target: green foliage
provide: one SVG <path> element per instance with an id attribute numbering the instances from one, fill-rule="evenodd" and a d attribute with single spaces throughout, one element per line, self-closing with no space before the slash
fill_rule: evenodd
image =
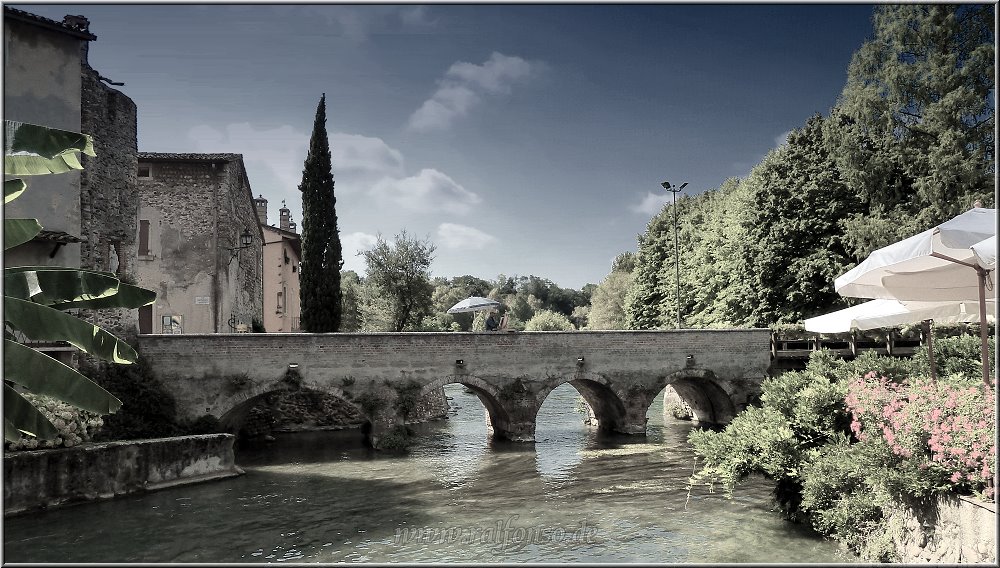
<path id="1" fill-rule="evenodd" d="M 406 420 L 417 408 L 419 401 L 421 386 L 418 382 L 411 380 L 394 387 L 397 395 L 394 406 L 398 413 Z"/>
<path id="2" fill-rule="evenodd" d="M 397 332 L 417 327 L 431 310 L 433 289 L 430 283 L 429 269 L 435 247 L 429 240 L 411 237 L 404 231 L 396 236 L 392 246 L 379 235 L 375 246 L 363 253 L 367 265 L 366 290 L 364 305 L 365 329 L 378 329 Z"/>
<path id="3" fill-rule="evenodd" d="M 340 330 L 342 321 L 341 274 L 343 256 L 337 220 L 330 148 L 326 128 L 325 93 L 318 104 L 308 155 L 305 160 L 303 174 L 299 189 L 302 193 L 302 257 L 300 275 L 301 328 L 307 332 L 335 332 Z"/>
<path id="4" fill-rule="evenodd" d="M 967 377 L 981 377 L 981 340 L 979 336 L 966 334 L 952 337 L 939 337 L 935 334 L 933 341 L 933 347 L 936 371 L 937 377 L 947 377 L 951 375 L 959 375 Z M 989 368 L 995 368 L 996 360 L 996 339 L 994 334 L 988 338 Z M 926 349 L 921 349 L 915 354 L 914 361 L 923 366 L 929 368 L 928 354 Z"/>
<path id="5" fill-rule="evenodd" d="M 378 445 L 379 450 L 402 452 L 407 450 L 411 445 L 413 433 L 412 429 L 404 425 L 394 425 L 379 438 Z"/>
<path id="6" fill-rule="evenodd" d="M 548 310 L 542 310 L 537 312 L 525 325 L 525 331 L 569 331 L 574 329 L 573 324 L 565 315 Z"/>
<path id="7" fill-rule="evenodd" d="M 369 418 L 374 417 L 386 404 L 385 398 L 373 391 L 369 390 L 358 394 L 354 397 L 354 401 Z"/>
<path id="8" fill-rule="evenodd" d="M 61 267 L 9 267 L 4 269 L 4 440 L 17 441 L 23 436 L 55 439 L 59 429 L 30 401 L 27 393 L 42 395 L 97 414 L 113 413 L 122 406 L 120 400 L 76 370 L 24 345 L 25 341 L 66 341 L 85 352 L 105 360 L 127 364 L 135 361 L 136 353 L 127 343 L 98 327 L 61 311 L 70 308 L 99 309 L 109 307 L 136 308 L 154 302 L 155 293 L 121 282 L 114 274 Z M 92 141 L 87 135 L 5 120 L 4 175 L 40 175 L 82 169 L 75 152 L 94 155 Z M 42 228 L 34 219 L 4 219 L 5 251 L 33 239 Z M 26 185 L 21 179 L 11 179 L 4 182 L 4 203 L 10 203 L 25 191 Z"/>
<path id="9" fill-rule="evenodd" d="M 123 401 L 123 406 L 120 411 L 104 419 L 104 425 L 94 438 L 101 441 L 167 437 L 181 435 L 183 431 L 178 423 L 176 401 L 171 393 L 153 373 L 144 358 L 140 355 L 136 364 L 125 366 L 101 363 L 81 365 L 81 371 Z"/>
<path id="10" fill-rule="evenodd" d="M 341 287 L 342 317 L 340 331 L 345 332 L 356 332 L 361 330 L 363 326 L 363 322 L 361 305 L 362 299 L 362 284 L 360 278 L 356 272 L 352 271 L 341 271 Z"/>
<path id="11" fill-rule="evenodd" d="M 632 272 L 614 270 L 597 286 L 591 297 L 591 308 L 588 318 L 587 329 L 598 330 L 617 330 L 626 329 L 626 316 L 625 309 L 626 295 L 633 280 Z"/>

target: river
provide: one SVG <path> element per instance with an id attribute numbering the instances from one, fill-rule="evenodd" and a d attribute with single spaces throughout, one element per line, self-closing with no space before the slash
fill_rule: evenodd
<path id="1" fill-rule="evenodd" d="M 577 392 L 568 384 L 554 390 L 540 410 L 535 444 L 489 443 L 481 402 L 459 385 L 445 387 L 452 406 L 449 419 L 418 426 L 417 444 L 408 455 L 388 455 L 358 447 L 359 433 L 350 431 L 282 435 L 270 444 L 238 449 L 237 460 L 247 475 L 232 479 L 170 489 L 9 518 L 4 521 L 4 562 L 298 562 L 495 562 L 828 563 L 855 562 L 839 546 L 781 518 L 773 509 L 768 482 L 756 478 L 739 486 L 732 501 L 701 486 L 688 493 L 685 486 L 695 459 L 686 439 L 691 423 L 662 418 L 662 394 L 651 410 L 647 437 L 604 436 L 583 425 Z"/>

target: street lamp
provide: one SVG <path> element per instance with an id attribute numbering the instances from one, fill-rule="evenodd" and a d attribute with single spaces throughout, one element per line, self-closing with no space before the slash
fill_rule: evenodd
<path id="1" fill-rule="evenodd" d="M 229 248 L 231 253 L 230 264 L 238 255 L 240 250 L 252 247 L 253 239 L 252 235 L 248 229 L 245 229 L 240 236 L 240 246 Z"/>
<path id="2" fill-rule="evenodd" d="M 680 312 L 681 306 L 679 275 L 679 257 L 678 236 L 676 208 L 676 195 L 688 185 L 687 181 L 683 183 L 678 187 L 671 184 L 667 181 L 662 181 L 661 186 L 666 190 L 672 192 L 673 196 L 673 214 L 675 251 L 674 249 L 677 305 L 676 311 L 677 317 L 677 321 L 676 325 L 677 329 L 681 329 L 681 316 Z"/>

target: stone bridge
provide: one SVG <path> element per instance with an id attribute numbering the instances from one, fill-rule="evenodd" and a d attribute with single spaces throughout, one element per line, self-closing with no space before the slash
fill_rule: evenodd
<path id="1" fill-rule="evenodd" d="M 460 383 L 476 393 L 486 408 L 493 435 L 515 441 L 534 442 L 536 414 L 552 389 L 568 382 L 581 393 L 601 429 L 626 434 L 645 434 L 647 411 L 655 396 L 669 384 L 691 408 L 697 421 L 727 424 L 757 392 L 770 367 L 770 332 L 766 329 L 726 330 L 418 333 L 245 334 L 141 335 L 140 349 L 154 371 L 176 398 L 179 415 L 192 419 L 209 413 L 231 428 L 238 428 L 254 404 L 270 392 L 308 388 L 338 397 L 352 403 L 366 419 L 371 443 L 377 447 L 383 434 L 405 423 L 419 401 L 451 383 Z"/>

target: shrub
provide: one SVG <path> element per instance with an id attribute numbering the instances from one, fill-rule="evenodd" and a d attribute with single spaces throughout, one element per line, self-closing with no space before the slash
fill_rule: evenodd
<path id="1" fill-rule="evenodd" d="M 548 310 L 538 310 L 525 325 L 524 331 L 567 331 L 575 329 L 573 324 L 565 315 Z"/>
<path id="2" fill-rule="evenodd" d="M 177 422 L 176 401 L 172 395 L 152 372 L 140 352 L 137 363 L 129 366 L 103 364 L 93 365 L 81 365 L 81 372 L 99 384 L 121 400 L 124 406 L 116 413 L 108 416 L 104 419 L 104 425 L 94 438 L 101 441 L 167 437 L 182 434 Z"/>

